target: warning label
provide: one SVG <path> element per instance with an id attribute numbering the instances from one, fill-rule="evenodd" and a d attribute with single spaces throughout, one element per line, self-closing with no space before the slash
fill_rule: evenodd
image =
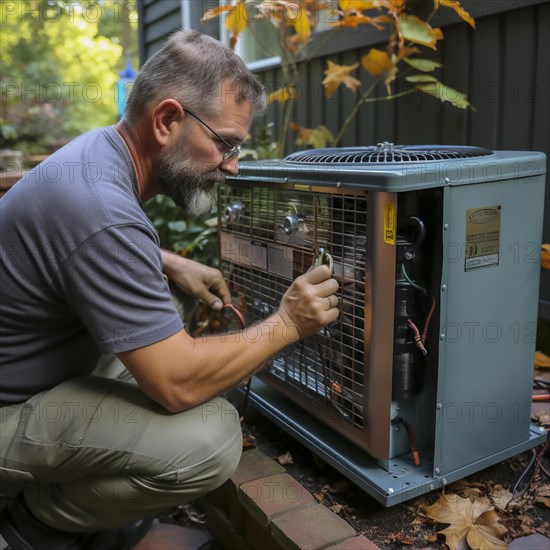
<path id="1" fill-rule="evenodd" d="M 466 214 L 465 266 L 465 271 L 481 267 L 493 266 L 499 264 L 500 249 L 500 239 L 501 205 L 467 209 Z"/>

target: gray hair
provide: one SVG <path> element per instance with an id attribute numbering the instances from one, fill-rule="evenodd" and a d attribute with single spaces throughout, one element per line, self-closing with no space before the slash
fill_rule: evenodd
<path id="1" fill-rule="evenodd" d="M 220 85 L 225 87 L 225 92 L 234 96 L 237 102 L 248 101 L 254 105 L 256 112 L 264 111 L 266 104 L 265 90 L 263 86 L 246 66 L 242 59 L 216 39 L 195 31 L 178 31 L 171 35 L 163 47 L 149 58 L 137 76 L 127 101 L 123 119 L 130 126 L 134 126 L 152 104 L 171 98 L 178 100 L 186 107 L 201 114 L 218 114 Z"/>

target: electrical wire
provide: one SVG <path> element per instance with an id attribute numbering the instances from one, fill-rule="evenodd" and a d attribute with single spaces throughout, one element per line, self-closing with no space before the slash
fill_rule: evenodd
<path id="1" fill-rule="evenodd" d="M 506 510 L 510 503 L 516 499 L 521 498 L 527 491 L 535 477 L 539 469 L 541 469 L 548 475 L 541 463 L 541 459 L 545 452 L 549 444 L 550 440 L 548 438 L 537 455 L 536 449 L 531 449 L 532 455 L 530 460 L 511 491 L 512 497 L 504 509 Z M 522 490 L 518 492 L 518 488 L 533 466 L 535 463 L 535 467 L 531 476 L 528 482 Z"/>
<path id="2" fill-rule="evenodd" d="M 244 317 L 237 307 L 230 303 L 228 303 L 223 306 L 222 311 L 229 311 L 235 316 L 242 331 L 245 328 L 246 324 Z M 243 399 L 239 408 L 239 418 L 243 418 L 245 409 L 248 402 L 251 386 L 252 376 L 250 376 L 246 382 L 244 392 Z"/>
<path id="3" fill-rule="evenodd" d="M 416 438 L 414 430 L 408 421 L 407 421 L 401 417 L 397 417 L 395 420 L 397 422 L 403 424 L 406 429 L 410 444 L 413 458 L 414 462 L 417 467 L 420 466 L 420 462 L 419 451 L 418 453 Z"/>

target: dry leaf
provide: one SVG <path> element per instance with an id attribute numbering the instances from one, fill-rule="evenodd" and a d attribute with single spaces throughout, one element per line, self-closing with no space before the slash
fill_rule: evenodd
<path id="1" fill-rule="evenodd" d="M 424 511 L 427 516 L 440 523 L 451 524 L 446 528 L 438 533 L 446 536 L 446 543 L 451 550 L 466 550 L 467 544 L 472 548 L 483 550 L 506 550 L 507 544 L 501 539 L 507 530 L 501 523 L 489 500 L 485 498 L 472 502 L 455 494 L 441 495 L 439 500 L 431 506 L 425 507 Z"/>
<path id="2" fill-rule="evenodd" d="M 379 22 L 386 22 L 384 17 L 383 21 L 380 16 L 373 18 L 362 14 L 358 14 L 352 12 L 344 14 L 340 21 L 331 24 L 331 26 L 336 27 L 342 27 L 355 28 L 359 25 L 364 24 L 369 24 L 373 26 L 378 30 L 382 30 L 383 26 Z"/>
<path id="3" fill-rule="evenodd" d="M 542 245 L 541 258 L 541 264 L 544 269 L 546 269 L 550 270 L 550 244 L 546 243 Z"/>
<path id="4" fill-rule="evenodd" d="M 328 69 L 324 71 L 326 78 L 321 82 L 325 87 L 325 97 L 330 98 L 342 83 L 351 90 L 356 91 L 362 83 L 351 75 L 349 75 L 359 67 L 359 63 L 349 66 L 336 64 L 329 60 L 328 62 Z"/>
<path id="5" fill-rule="evenodd" d="M 394 65 L 386 52 L 373 48 L 369 52 L 361 58 L 361 64 L 365 70 L 374 76 L 378 76 L 389 70 Z"/>
<path id="6" fill-rule="evenodd" d="M 505 510 L 508 505 L 512 499 L 512 494 L 509 490 L 505 488 L 498 484 L 489 495 L 494 505 L 501 510 Z"/>
<path id="7" fill-rule="evenodd" d="M 437 541 L 437 535 L 435 534 L 431 534 L 433 535 L 424 535 L 424 540 L 429 543 L 436 543 Z"/>
<path id="8" fill-rule="evenodd" d="M 537 504 L 541 504 L 547 507 L 548 508 L 550 508 L 550 497 L 542 496 L 537 496 L 534 501 Z"/>
<path id="9" fill-rule="evenodd" d="M 466 22 L 475 29 L 475 21 L 473 17 L 462 7 L 459 1 L 455 0 L 434 0 L 434 6 L 437 10 L 441 5 L 448 7 L 452 9 Z"/>
<path id="10" fill-rule="evenodd" d="M 407 545 L 414 545 L 414 540 L 412 537 L 405 535 L 401 533 L 393 533 L 395 534 L 390 534 L 385 541 L 385 542 L 390 543 L 397 543 Z"/>
<path id="11" fill-rule="evenodd" d="M 294 28 L 296 33 L 301 41 L 306 41 L 310 38 L 311 34 L 311 25 L 306 11 L 302 8 L 299 9 L 296 19 L 294 23 Z"/>
<path id="12" fill-rule="evenodd" d="M 535 354 L 534 364 L 535 368 L 550 368 L 550 356 L 547 355 L 540 351 L 536 351 Z"/>
<path id="13" fill-rule="evenodd" d="M 374 2 L 370 1 L 362 0 L 339 0 L 339 4 L 341 9 L 345 11 L 352 10 L 358 12 L 374 8 Z"/>
<path id="14" fill-rule="evenodd" d="M 336 504 L 328 508 L 336 514 L 342 513 L 341 512 L 343 508 L 343 505 L 339 504 Z"/>
<path id="15" fill-rule="evenodd" d="M 292 456 L 290 452 L 286 452 L 276 458 L 277 462 L 282 465 L 287 464 L 293 464 Z"/>

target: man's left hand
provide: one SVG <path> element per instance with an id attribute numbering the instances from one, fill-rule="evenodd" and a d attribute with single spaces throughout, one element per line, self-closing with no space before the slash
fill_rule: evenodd
<path id="1" fill-rule="evenodd" d="M 231 295 L 220 271 L 170 252 L 163 250 L 161 251 L 163 262 L 163 271 L 173 283 L 175 283 L 182 291 L 203 301 L 215 310 L 221 310 L 224 304 L 231 302 Z"/>

